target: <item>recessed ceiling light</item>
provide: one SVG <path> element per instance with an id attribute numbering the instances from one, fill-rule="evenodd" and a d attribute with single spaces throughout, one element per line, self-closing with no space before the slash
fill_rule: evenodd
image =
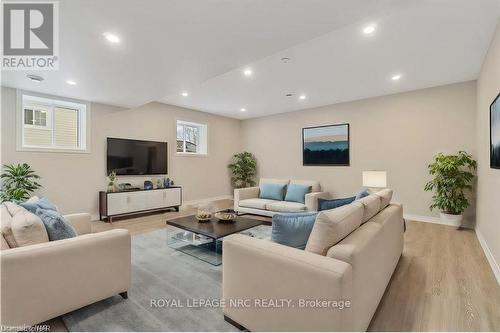
<path id="1" fill-rule="evenodd" d="M 241 108 L 240 110 L 241 112 L 245 112 L 247 110 L 245 108 Z"/>
<path id="2" fill-rule="evenodd" d="M 306 99 L 306 95 L 300 95 L 299 98 L 301 100 L 305 100 Z"/>
<path id="3" fill-rule="evenodd" d="M 252 70 L 247 68 L 247 69 L 244 70 L 243 73 L 245 76 L 251 76 L 253 74 Z"/>
<path id="4" fill-rule="evenodd" d="M 45 79 L 42 77 L 37 75 L 33 75 L 27 74 L 29 75 L 26 75 L 28 79 L 29 79 L 34 82 L 40 83 Z"/>
<path id="5" fill-rule="evenodd" d="M 286 93 L 285 96 L 288 97 L 292 97 L 293 95 L 293 93 Z"/>
<path id="6" fill-rule="evenodd" d="M 397 81 L 401 79 L 402 75 L 400 74 L 396 74 L 391 77 L 391 78 L 393 81 Z"/>
<path id="7" fill-rule="evenodd" d="M 106 32 L 102 35 L 111 43 L 115 43 L 115 44 L 120 42 L 120 38 L 115 34 L 108 32 Z"/>
<path id="8" fill-rule="evenodd" d="M 376 28 L 376 26 L 372 24 L 373 25 L 369 25 L 364 28 L 363 31 L 364 34 L 371 34 L 375 32 Z"/>
<path id="9" fill-rule="evenodd" d="M 283 57 L 282 59 L 281 57 L 281 61 L 284 63 L 288 63 L 291 59 L 287 57 Z"/>
<path id="10" fill-rule="evenodd" d="M 70 85 L 76 85 L 76 82 L 72 80 L 67 80 L 66 83 Z"/>
<path id="11" fill-rule="evenodd" d="M 180 94 L 184 97 L 185 97 L 189 96 L 189 93 L 185 91 Z"/>

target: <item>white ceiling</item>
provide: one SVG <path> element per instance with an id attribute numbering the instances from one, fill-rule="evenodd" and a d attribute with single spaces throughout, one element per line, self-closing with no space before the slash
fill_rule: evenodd
<path id="1" fill-rule="evenodd" d="M 60 2 L 60 69 L 56 71 L 24 72 L 2 71 L 2 85 L 133 108 L 153 100 L 242 119 L 256 117 L 386 94 L 476 79 L 500 14 L 500 0 L 191 0 L 65 0 Z M 121 36 L 121 44 L 111 45 L 101 36 L 106 30 Z M 42 75 L 46 80 L 39 84 L 30 81 L 24 76 L 29 73 Z M 373 35 L 364 35 L 361 30 L 368 24 L 376 24 L 377 28 Z M 253 77 L 245 77 L 241 71 L 249 66 L 253 71 Z M 403 78 L 395 83 L 390 76 L 400 72 Z M 287 56 L 292 60 L 285 64 L 279 60 Z M 307 99 L 299 101 L 298 94 L 307 94 Z M 181 97 L 181 91 L 189 91 L 189 97 Z M 78 83 L 74 86 L 65 84 L 70 79 Z M 296 94 L 292 97 L 284 97 L 289 92 Z M 243 106 L 247 112 L 239 112 Z"/>

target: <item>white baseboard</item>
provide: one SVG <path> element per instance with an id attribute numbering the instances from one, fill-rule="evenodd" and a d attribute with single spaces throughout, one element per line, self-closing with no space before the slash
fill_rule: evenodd
<path id="1" fill-rule="evenodd" d="M 421 222 L 432 223 L 438 224 L 442 224 L 446 225 L 448 224 L 443 223 L 439 217 L 425 216 L 418 215 L 412 214 L 406 214 L 405 212 L 404 217 L 404 219 Z"/>
<path id="2" fill-rule="evenodd" d="M 500 285 L 500 269 L 499 265 L 495 260 L 481 232 L 476 228 L 475 230 L 476 234 L 477 237 L 489 264 L 494 274 L 498 284 Z"/>

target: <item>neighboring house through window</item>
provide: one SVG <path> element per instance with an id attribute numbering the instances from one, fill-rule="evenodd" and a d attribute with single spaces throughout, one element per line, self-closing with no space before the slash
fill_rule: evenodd
<path id="1" fill-rule="evenodd" d="M 85 152 L 87 149 L 87 130 L 88 123 L 87 118 L 89 110 L 87 110 L 87 104 L 62 99 L 48 98 L 37 95 L 31 95 L 27 93 L 22 93 L 20 98 L 21 108 L 18 119 L 20 134 L 20 143 L 17 147 L 21 150 L 60 151 L 68 151 Z"/>
<path id="2" fill-rule="evenodd" d="M 207 155 L 207 125 L 184 121 L 178 120 L 177 123 L 177 148 L 176 150 L 178 154 L 199 155 Z"/>

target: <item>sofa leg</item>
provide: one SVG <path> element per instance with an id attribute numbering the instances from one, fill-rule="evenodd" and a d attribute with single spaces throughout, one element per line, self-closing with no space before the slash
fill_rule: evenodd
<path id="1" fill-rule="evenodd" d="M 224 315 L 224 320 L 234 326 L 241 331 L 247 331 L 248 333 L 248 330 L 244 327 L 236 322 L 230 318 Z"/>
<path id="2" fill-rule="evenodd" d="M 123 299 L 128 299 L 128 292 L 126 291 L 127 292 L 123 292 L 119 294 Z"/>

